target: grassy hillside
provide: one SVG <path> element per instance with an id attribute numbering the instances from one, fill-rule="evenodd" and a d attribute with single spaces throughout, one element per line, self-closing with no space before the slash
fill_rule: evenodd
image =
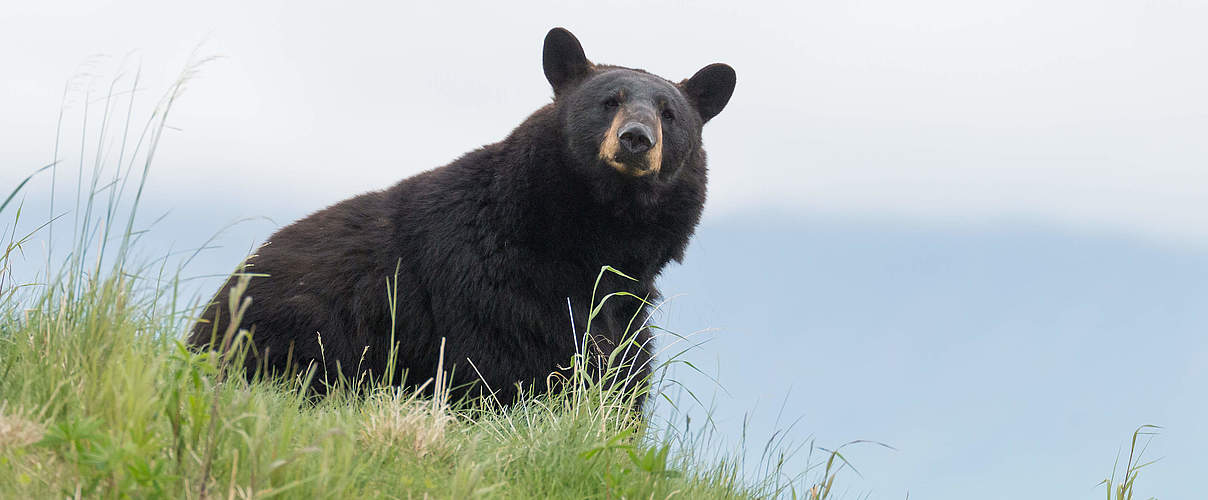
<path id="1" fill-rule="evenodd" d="M 191 354 L 178 342 L 179 318 L 157 307 L 155 289 L 139 289 L 137 278 L 111 277 L 83 283 L 73 299 L 66 293 L 48 294 L 30 309 L 5 307 L 0 349 L 0 498 L 161 496 L 286 497 L 485 497 L 518 498 L 649 497 L 730 498 L 772 493 L 762 486 L 740 484 L 733 464 L 696 465 L 689 456 L 670 456 L 671 444 L 648 437 L 642 423 L 625 409 L 627 395 L 582 383 L 576 391 L 534 400 L 506 412 L 471 406 L 453 409 L 442 398 L 420 399 L 383 387 L 362 398 L 342 392 L 315 403 L 283 384 L 249 383 L 225 375 L 220 358 Z"/>
<path id="2" fill-rule="evenodd" d="M 111 277 L 83 283 L 76 294 L 49 293 L 30 309 L 5 307 L 0 349 L 0 498 L 98 497 L 285 497 L 514 498 L 734 498 L 774 494 L 769 485 L 742 484 L 733 463 L 694 464 L 691 456 L 668 453 L 675 443 L 650 437 L 642 422 L 625 409 L 627 395 L 589 384 L 503 412 L 473 405 L 452 409 L 443 398 L 421 399 L 383 387 L 362 398 L 341 392 L 316 403 L 284 384 L 246 383 L 238 377 L 226 377 L 220 358 L 189 353 L 178 341 L 180 318 L 156 306 L 156 288 L 140 289 L 137 278 Z"/>

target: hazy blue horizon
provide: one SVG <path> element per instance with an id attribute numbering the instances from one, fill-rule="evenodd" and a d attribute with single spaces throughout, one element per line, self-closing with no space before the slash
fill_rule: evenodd
<path id="1" fill-rule="evenodd" d="M 1145 471 L 1141 486 L 1161 498 L 1190 498 L 1203 489 L 1192 478 L 1207 464 L 1201 444 L 1208 441 L 1208 405 L 1201 396 L 1208 379 L 1208 309 L 1208 252 L 1173 249 L 1126 237 L 1022 223 L 953 228 L 892 219 L 769 216 L 708 221 L 695 239 L 683 266 L 671 267 L 659 284 L 673 300 L 663 322 L 679 333 L 715 328 L 714 340 L 687 355 L 699 367 L 710 367 L 733 399 L 721 393 L 714 417 L 729 436 L 738 435 L 743 415 L 756 407 L 751 435 L 770 434 L 780 411 L 782 426 L 801 416 L 797 427 L 830 448 L 860 438 L 894 445 L 896 452 L 865 444 L 846 451 L 864 475 L 847 486 L 871 490 L 877 498 L 945 498 L 1016 498 L 1008 478 L 1047 498 L 1077 498 L 1102 493 L 1093 486 L 1109 474 L 1115 454 L 1138 425 L 1155 424 L 1165 426 L 1146 456 L 1165 459 Z M 713 383 L 680 369 L 677 374 L 705 392 Z"/>

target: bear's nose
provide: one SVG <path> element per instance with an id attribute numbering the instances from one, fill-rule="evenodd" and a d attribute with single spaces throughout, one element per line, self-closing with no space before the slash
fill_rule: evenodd
<path id="1" fill-rule="evenodd" d="M 654 145 L 653 133 L 649 126 L 638 122 L 630 122 L 621 128 L 619 132 L 619 141 L 625 151 L 631 154 L 639 154 L 648 151 Z"/>

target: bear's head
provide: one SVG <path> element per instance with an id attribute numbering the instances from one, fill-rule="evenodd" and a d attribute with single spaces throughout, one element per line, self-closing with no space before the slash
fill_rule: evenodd
<path id="1" fill-rule="evenodd" d="M 627 183 L 662 184 L 674 182 L 684 168 L 694 161 L 703 170 L 703 156 L 700 152 L 702 125 L 721 111 L 730 99 L 736 83 L 736 75 L 731 67 L 721 63 L 708 65 L 686 80 L 676 83 L 638 69 L 593 64 L 586 57 L 580 42 L 568 30 L 554 27 L 545 38 L 543 54 L 544 72 L 554 91 L 557 110 L 570 162 L 591 177 L 605 176 L 622 179 Z"/>

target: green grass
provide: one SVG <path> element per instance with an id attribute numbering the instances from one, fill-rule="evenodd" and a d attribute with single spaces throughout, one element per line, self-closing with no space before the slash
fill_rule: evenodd
<path id="1" fill-rule="evenodd" d="M 180 341 L 198 301 L 179 297 L 188 256 L 140 261 L 132 257 L 145 230 L 136 228 L 135 217 L 168 115 L 196 66 L 192 64 L 140 128 L 130 123 L 138 77 L 122 92 L 116 77 L 98 100 L 85 95 L 84 114 L 96 128 L 80 131 L 80 144 L 94 139 L 95 159 L 80 150 L 73 209 L 20 233 L 24 180 L 0 204 L 0 215 L 10 220 L 0 246 L 0 331 L 0 498 L 679 498 L 826 497 L 844 463 L 840 454 L 794 475 L 783 470 L 784 450 L 771 446 L 766 454 L 779 460 L 762 466 L 763 479 L 746 475 L 739 449 L 731 456 L 712 449 L 701 459 L 702 436 L 660 431 L 629 409 L 634 395 L 619 389 L 624 367 L 616 367 L 601 381 L 576 370 L 562 390 L 503 409 L 486 401 L 450 405 L 445 391 L 430 399 L 366 380 L 316 401 L 297 389 L 299 380 L 245 381 L 229 357 L 191 352 Z M 26 282 L 18 282 L 27 247 L 43 236 L 47 263 Z M 52 176 L 52 194 L 67 168 L 59 156 L 59 133 L 53 162 L 37 171 Z M 70 223 L 69 248 L 55 250 L 54 230 Z M 581 369 L 589 360 L 579 353 L 566 362 Z M 246 337 L 246 331 L 223 332 L 236 343 Z M 89 117 L 88 105 L 102 104 L 99 117 Z M 442 373 L 434 373 L 430 384 L 443 388 Z M 656 387 L 675 386 L 662 379 Z"/>
<path id="2" fill-rule="evenodd" d="M 761 492 L 740 483 L 733 467 L 723 464 L 707 470 L 669 457 L 670 444 L 647 442 L 641 422 L 625 409 L 625 396 L 600 387 L 536 399 L 509 411 L 478 413 L 450 408 L 442 398 L 421 399 L 385 388 L 362 398 L 340 393 L 311 404 L 301 392 L 267 383 L 248 384 L 237 378 L 223 379 L 219 358 L 191 354 L 144 304 L 124 299 L 137 293 L 120 280 L 101 281 L 76 315 L 37 311 L 15 330 L 5 330 L 0 355 L 4 362 L 0 396 L 5 402 L 0 422 L 0 498 L 95 497 L 331 497 L 666 498 L 677 494 L 693 498 L 757 497 Z"/>
<path id="3" fill-rule="evenodd" d="M 1153 425 L 1142 425 L 1133 432 L 1129 448 L 1129 453 L 1125 463 L 1121 464 L 1118 456 L 1111 475 L 1098 484 L 1105 487 L 1108 500 L 1134 500 L 1136 482 L 1142 469 L 1154 464 L 1157 460 L 1144 461 L 1144 454 L 1150 442 L 1160 427 Z M 1155 500 L 1155 496 L 1148 499 Z"/>

